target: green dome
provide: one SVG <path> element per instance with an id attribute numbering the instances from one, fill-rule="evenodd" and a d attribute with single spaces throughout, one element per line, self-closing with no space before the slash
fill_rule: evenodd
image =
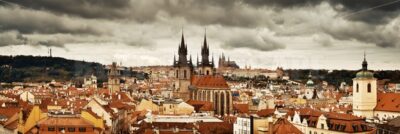
<path id="1" fill-rule="evenodd" d="M 373 78 L 374 76 L 373 77 L 374 74 L 372 72 L 368 71 L 361 71 L 356 74 L 356 78 Z"/>
<path id="2" fill-rule="evenodd" d="M 309 79 L 306 84 L 308 86 L 313 86 L 314 84 L 314 82 L 310 79 Z"/>

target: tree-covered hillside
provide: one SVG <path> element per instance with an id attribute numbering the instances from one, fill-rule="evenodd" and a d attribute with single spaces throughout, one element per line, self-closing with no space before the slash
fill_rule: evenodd
<path id="1" fill-rule="evenodd" d="M 52 80 L 61 81 L 74 80 L 81 79 L 85 76 L 93 74 L 97 76 L 100 82 L 106 80 L 106 72 L 104 66 L 98 63 L 81 61 L 71 60 L 66 59 L 57 57 L 51 57 L 29 56 L 0 56 L 0 81 L 3 82 L 47 82 Z"/>
<path id="2" fill-rule="evenodd" d="M 330 84 L 337 85 L 335 86 L 340 85 L 341 82 L 345 82 L 348 84 L 352 84 L 352 79 L 355 78 L 356 74 L 359 70 L 331 70 L 333 71 L 326 70 L 308 70 L 305 69 L 301 70 L 286 70 L 291 79 L 305 82 L 308 78 L 308 76 L 310 72 L 311 71 L 312 77 L 313 75 L 312 79 L 318 81 L 316 82 L 323 81 L 321 80 L 326 81 Z M 380 70 L 378 71 L 372 71 L 374 72 L 374 76 L 379 80 L 385 79 L 389 79 L 391 83 L 392 82 L 400 82 L 400 70 Z"/>

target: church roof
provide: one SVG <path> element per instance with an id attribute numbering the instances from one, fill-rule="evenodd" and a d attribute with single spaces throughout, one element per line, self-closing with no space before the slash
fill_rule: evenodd
<path id="1" fill-rule="evenodd" d="M 398 93 L 378 93 L 377 98 L 377 104 L 375 108 L 375 111 L 385 111 L 396 112 L 400 112 L 400 94 Z"/>
<path id="2" fill-rule="evenodd" d="M 223 89 L 229 89 L 229 87 L 226 81 L 223 76 L 219 75 L 197 75 L 192 77 L 192 86 L 199 88 L 209 88 L 216 89 L 214 88 Z"/>

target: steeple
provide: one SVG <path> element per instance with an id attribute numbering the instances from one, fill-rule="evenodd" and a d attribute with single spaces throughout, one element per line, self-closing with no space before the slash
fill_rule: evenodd
<path id="1" fill-rule="evenodd" d="M 199 66 L 199 55 L 197 53 L 197 66 Z"/>
<path id="2" fill-rule="evenodd" d="M 203 49 L 207 49 L 208 50 L 207 42 L 206 29 L 205 30 L 203 44 Z"/>
<path id="3" fill-rule="evenodd" d="M 203 44 L 201 52 L 202 58 L 202 65 L 207 65 L 211 64 L 209 62 L 209 50 L 206 37 L 206 31 L 205 29 L 204 38 Z"/>
<path id="4" fill-rule="evenodd" d="M 178 66 L 186 66 L 188 65 L 187 52 L 188 52 L 187 50 L 187 46 L 184 39 L 184 33 L 182 28 L 182 30 L 181 43 L 180 43 L 178 51 L 178 60 L 176 64 L 173 65 Z"/>
<path id="5" fill-rule="evenodd" d="M 367 71 L 368 69 L 368 64 L 366 60 L 366 54 L 364 50 L 364 61 L 362 63 L 362 69 L 363 71 Z"/>
<path id="6" fill-rule="evenodd" d="M 215 64 L 214 63 L 214 58 L 212 54 L 212 59 L 211 64 L 213 68 Z"/>
<path id="7" fill-rule="evenodd" d="M 174 58 L 173 65 L 177 64 L 176 63 L 176 57 L 174 53 Z"/>
<path id="8" fill-rule="evenodd" d="M 179 48 L 178 52 L 179 50 L 179 56 L 183 55 L 186 56 L 187 54 L 187 48 L 184 38 L 184 34 L 182 29 L 182 31 L 181 42 Z"/>
<path id="9" fill-rule="evenodd" d="M 190 59 L 189 62 L 191 66 L 192 64 L 192 56 L 190 54 Z"/>

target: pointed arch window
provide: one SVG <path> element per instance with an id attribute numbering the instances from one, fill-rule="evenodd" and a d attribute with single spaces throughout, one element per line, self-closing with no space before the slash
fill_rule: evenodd
<path id="1" fill-rule="evenodd" d="M 176 70 L 176 78 L 178 78 L 179 72 L 180 71 Z"/>
<path id="2" fill-rule="evenodd" d="M 371 93 L 371 85 L 372 84 L 368 83 L 367 88 L 368 93 Z"/>
<path id="3" fill-rule="evenodd" d="M 356 87 L 356 91 L 358 94 L 359 90 L 359 84 L 357 82 Z"/>

